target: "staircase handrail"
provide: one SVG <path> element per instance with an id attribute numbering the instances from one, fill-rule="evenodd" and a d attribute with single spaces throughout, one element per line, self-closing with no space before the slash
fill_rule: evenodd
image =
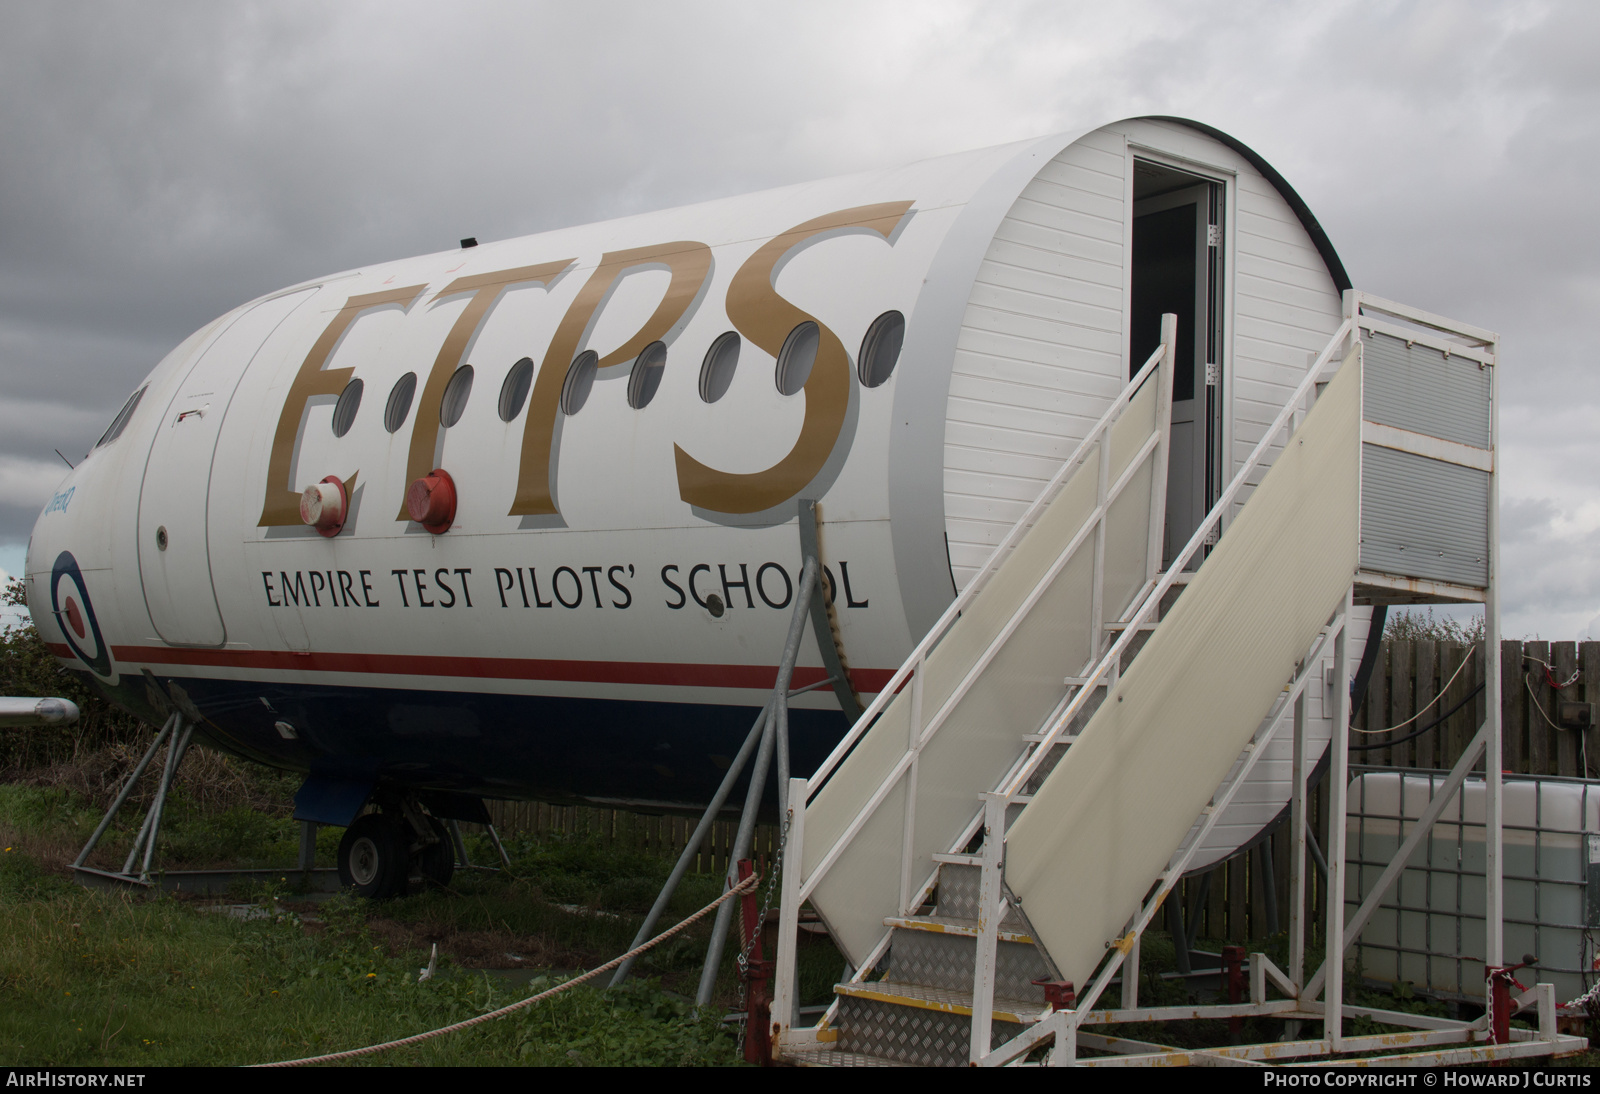
<path id="1" fill-rule="evenodd" d="M 1222 520 L 1280 432 L 1288 425 L 1318 381 L 1326 365 L 1355 327 L 1352 320 L 1346 317 L 1307 370 L 1304 377 L 1228 485 L 1194 531 L 1190 539 L 1154 587 L 1138 603 L 1126 620 L 1127 626 L 1086 677 L 1064 710 L 1054 718 L 1050 727 L 1026 761 L 1010 775 L 998 792 L 1010 802 L 1020 793 L 1054 745 L 1083 708 L 1099 681 L 1116 665 L 1138 631 L 1138 626 L 1161 602 L 1191 558 L 1205 544 L 1210 530 Z"/>
<path id="2" fill-rule="evenodd" d="M 1158 347 L 1124 388 L 993 551 L 981 569 L 952 602 L 825 760 L 809 778 L 808 802 L 822 787 L 828 777 L 875 721 L 931 651 L 991 578 L 1023 534 L 1031 528 L 1074 470 L 1081 465 L 1143 385 L 1154 373 L 1167 347 L 1163 344 Z"/>

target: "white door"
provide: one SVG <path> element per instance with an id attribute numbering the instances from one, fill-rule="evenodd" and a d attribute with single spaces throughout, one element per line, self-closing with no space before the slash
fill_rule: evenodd
<path id="1" fill-rule="evenodd" d="M 240 315 L 210 346 L 189 371 L 167 408 L 148 457 L 140 496 L 138 551 L 142 583 L 147 606 L 158 635 L 170 645 L 221 646 L 226 636 L 212 581 L 207 539 L 207 503 L 215 445 L 228 404 L 244 372 L 266 339 L 315 289 L 308 290 L 268 299 Z"/>

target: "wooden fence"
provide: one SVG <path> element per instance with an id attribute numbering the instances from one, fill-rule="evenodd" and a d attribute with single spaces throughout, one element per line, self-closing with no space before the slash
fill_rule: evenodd
<path id="1" fill-rule="evenodd" d="M 1501 648 L 1503 750 L 1501 768 L 1508 773 L 1600 777 L 1600 729 L 1559 729 L 1559 701 L 1600 703 L 1600 642 L 1505 641 Z M 1352 724 L 1357 731 L 1379 730 L 1411 721 L 1393 734 L 1351 733 L 1352 747 L 1415 732 L 1464 701 L 1485 680 L 1482 647 L 1424 640 L 1384 641 L 1364 701 Z M 1199 916 L 1197 936 L 1243 943 L 1288 928 L 1288 849 L 1287 829 L 1281 829 L 1260 846 L 1214 867 L 1208 881 L 1196 876 L 1181 883 L 1183 907 Z M 1396 746 L 1351 752 L 1351 764 L 1447 770 L 1457 761 L 1486 714 L 1484 692 L 1480 692 L 1434 730 Z M 1320 847 L 1327 847 L 1326 782 L 1314 789 L 1308 803 L 1315 836 Z M 1320 879 L 1314 868 L 1308 876 L 1308 899 L 1315 921 L 1324 905 Z"/>
<path id="2" fill-rule="evenodd" d="M 1600 778 L 1600 729 L 1559 730 L 1558 700 L 1600 703 L 1600 642 L 1503 641 L 1502 646 L 1503 771 Z M 1428 640 L 1385 641 L 1353 728 L 1358 731 L 1379 730 L 1410 721 L 1402 731 L 1377 737 L 1402 736 L 1425 726 L 1467 699 L 1484 679 L 1482 648 Z M 1287 929 L 1289 868 L 1287 831 L 1281 828 L 1260 845 L 1179 884 L 1181 907 L 1198 918 L 1196 936 L 1242 943 Z M 502 834 L 544 835 L 558 833 L 663 856 L 679 854 L 692 832 L 696 821 L 680 817 L 638 815 L 621 810 L 528 803 L 491 802 L 489 810 Z M 1443 769 L 1453 766 L 1485 715 L 1482 691 L 1434 729 L 1409 742 L 1350 754 L 1352 764 Z M 695 860 L 698 873 L 725 871 L 738 820 L 717 821 Z M 1326 783 L 1314 788 L 1308 803 L 1317 842 L 1326 847 Z M 756 831 L 756 857 L 765 863 L 776 848 L 777 827 L 763 824 Z M 1321 911 L 1323 897 L 1315 869 L 1307 876 L 1310 907 Z M 1353 747 L 1373 743 L 1366 732 L 1353 732 Z"/>

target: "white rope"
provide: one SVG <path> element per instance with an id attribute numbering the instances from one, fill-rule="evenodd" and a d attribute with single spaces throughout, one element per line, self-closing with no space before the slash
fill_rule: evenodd
<path id="1" fill-rule="evenodd" d="M 702 909 L 641 945 L 603 965 L 536 995 L 490 1012 L 434 1030 L 393 1041 L 351 1050 L 305 1058 L 254 1065 L 254 1067 L 288 1067 L 345 1060 L 414 1044 L 502 1017 L 562 992 L 615 968 L 623 962 L 652 948 L 691 925 L 736 895 L 740 895 L 759 884 L 760 874 L 753 873 Z"/>
<path id="2" fill-rule="evenodd" d="M 1525 672 L 1524 677 L 1525 687 L 1532 701 L 1535 708 L 1540 714 L 1544 721 L 1553 729 L 1559 730 L 1562 728 L 1551 720 L 1545 712 L 1537 696 L 1533 691 L 1528 675 Z"/>
<path id="3" fill-rule="evenodd" d="M 1466 667 L 1471 663 L 1477 646 L 1469 647 L 1468 655 L 1433 700 L 1404 722 L 1382 729 L 1361 729 L 1353 726 L 1349 727 L 1353 733 L 1376 734 L 1388 733 L 1405 727 L 1418 719 L 1442 699 Z"/>

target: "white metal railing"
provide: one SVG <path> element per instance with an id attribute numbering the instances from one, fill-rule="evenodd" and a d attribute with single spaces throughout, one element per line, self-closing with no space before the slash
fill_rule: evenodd
<path id="1" fill-rule="evenodd" d="M 937 863 L 926 878 L 914 878 L 917 759 L 1073 557 L 1094 537 L 1095 561 L 1091 611 L 1093 626 L 1090 660 L 1103 642 L 1106 606 L 1103 586 L 1106 515 L 1148 461 L 1153 459 L 1145 589 L 1158 569 L 1165 495 L 1166 454 L 1176 327 L 1175 317 L 1166 316 L 1159 345 L 1003 539 L 983 566 L 928 632 L 826 760 L 808 780 L 792 780 L 780 916 L 797 921 L 798 908 L 811 895 L 898 783 L 906 779 L 906 810 L 901 832 L 898 910 L 918 905 L 937 879 Z M 921 704 L 928 657 L 1042 517 L 1073 474 L 1098 450 L 1099 456 L 1096 506 L 1054 557 L 1011 616 L 964 671 L 960 681 L 929 718 Z M 813 869 L 803 872 L 804 812 L 813 796 L 909 682 L 908 737 L 903 751 Z M 1158 385 L 1154 427 L 1114 481 L 1110 480 L 1112 427 L 1120 420 L 1134 398 L 1153 378 Z M 793 993 L 793 932 L 785 928 L 780 935 L 774 1015 L 787 1028 Z M 863 961 L 857 977 L 864 975 L 887 942 L 887 930 L 870 957 Z"/>
<path id="2" fill-rule="evenodd" d="M 808 783 L 818 789 L 907 681 L 912 685 L 910 729 L 906 750 L 800 888 L 799 899 L 806 899 L 895 785 L 908 771 L 939 729 L 1091 533 L 1103 536 L 1104 516 L 1166 435 L 1159 429 L 1153 432 L 1114 483 L 1107 483 L 1111 429 L 1133 397 L 1156 370 L 1169 348 L 1164 344 L 1157 349 L 993 553 L 983 569 L 950 606 Z M 1002 629 L 993 638 L 931 718 L 923 721 L 921 704 L 926 659 L 966 607 L 971 604 L 1023 536 L 1033 526 L 1071 474 L 1097 446 L 1101 451 L 1098 505 L 1061 550 Z M 910 848 L 913 822 L 903 829 L 903 848 Z M 1153 491 L 1153 504 L 1164 504 L 1163 492 Z M 910 894 L 902 884 L 901 906 Z"/>
<path id="3" fill-rule="evenodd" d="M 774 1016 L 786 1029 L 793 1004 L 793 955 L 786 919 L 793 916 L 797 927 L 799 909 L 862 826 L 911 766 L 917 752 L 930 739 L 955 699 L 947 700 L 927 727 L 917 731 L 921 713 L 916 690 L 912 693 L 912 736 L 905 753 L 884 778 L 874 794 L 808 876 L 801 878 L 800 863 L 804 826 L 799 812 L 908 681 L 917 689 L 921 668 L 930 652 L 978 594 L 1096 444 L 1103 443 L 1113 423 L 1159 363 L 1165 346 L 1150 358 L 994 552 L 988 562 L 915 649 L 830 756 L 810 779 L 791 782 L 791 828 L 786 856 L 790 864 L 783 880 Z M 1211 530 L 1222 526 L 1281 433 L 1297 427 L 1329 362 L 1354 332 L 1354 324 L 1347 318 L 1330 338 L 1232 480 L 1159 579 L 1148 582 L 1121 621 L 1120 634 L 1082 676 L 1073 680 L 1077 686 L 1049 718 L 1035 746 L 1022 754 L 992 795 L 1003 819 L 1006 805 L 1013 804 L 1043 761 L 1084 709 L 1100 683 L 1114 682 L 1115 669 L 1133 641 L 1141 623 L 1152 616 L 1194 556 L 1207 542 Z M 994 918 L 991 930 L 980 934 L 974 997 L 974 1032 L 979 1028 L 979 1011 L 993 1011 L 993 946 L 986 962 L 982 934 L 992 934 L 999 921 Z M 985 807 L 976 801 L 975 816 L 950 851 L 960 851 L 985 822 Z M 1083 536 L 1105 510 L 1103 504 L 1058 558 L 1051 574 L 1082 545 Z M 863 978 L 887 948 L 887 930 L 876 948 L 861 962 L 854 979 Z M 931 875 L 911 895 L 924 896 L 937 881 L 937 864 Z M 993 879 L 985 878 L 984 891 L 999 893 L 998 862 Z M 967 686 L 987 662 L 984 657 L 962 683 Z M 1014 619 L 994 644 L 1002 644 L 1018 620 Z M 1022 617 L 1037 597 L 1031 595 L 1017 615 Z M 1003 840 L 1003 831 L 991 834 L 997 844 Z M 830 1022 L 835 1008 L 831 1008 L 822 1022 Z M 902 869 L 902 892 L 907 887 Z M 982 1051 L 988 1051 L 986 1032 Z M 1128 466 L 1138 467 L 1138 456 Z"/>
<path id="4" fill-rule="evenodd" d="M 1085 684 L 1052 722 L 1038 745 L 990 797 L 984 845 L 996 844 L 994 856 L 984 856 L 982 893 L 993 894 L 994 907 L 981 906 L 972 1013 L 972 1059 L 976 1063 L 989 1053 L 998 917 L 1004 914 L 999 846 L 1004 842 L 1006 806 L 1015 802 L 1048 753 L 1082 710 L 1095 684 L 1110 674 L 1128 648 L 1140 623 L 1157 611 L 1162 600 L 1214 529 L 1219 527 L 1281 433 L 1292 434 L 1327 365 L 1354 330 L 1352 321 L 1346 318 L 1315 359 L 1275 419 L 1169 567 L 1130 614 L 1127 627 L 1087 675 Z M 1246 760 L 1177 851 L 1181 862 L 1176 871 L 1170 866 L 1161 879 L 1158 896 L 1163 899 L 1262 751 L 1260 747 L 1281 722 L 1288 705 L 1281 702 L 1263 723 L 1247 751 Z M 1078 1013 L 1090 1010 L 1129 951 L 1118 946 L 1075 1008 Z M 1125 937 L 1136 941 L 1159 906 L 1159 900 L 1148 901 Z M 1342 649 L 1347 612 L 1340 612 L 1336 627 Z M 1305 687 L 1305 669 L 1291 687 L 1294 695 Z M 1324 633 L 1324 642 L 1335 630 Z M 1303 664 L 1316 664 L 1310 657 Z"/>
<path id="5" fill-rule="evenodd" d="M 815 787 L 819 788 L 920 666 L 950 628 L 983 589 L 1026 532 L 1030 530 L 1070 476 L 1109 434 L 1110 428 L 1157 367 L 1167 347 L 1163 344 L 1155 351 L 1043 489 L 1037 498 L 996 547 L 985 564 L 939 618 L 844 737 L 808 780 Z M 1129 467 L 1138 465 L 1137 457 Z"/>
<path id="6" fill-rule="evenodd" d="M 1219 526 L 1268 452 L 1277 436 L 1292 425 L 1321 377 L 1321 372 L 1353 329 L 1348 319 L 1335 332 L 1239 470 L 1164 573 L 1129 615 L 1122 633 L 1087 675 L 1085 684 L 1054 720 L 1036 749 L 997 791 L 1011 801 L 1037 770 L 1048 751 L 1082 710 L 1094 686 L 1109 674 L 1130 645 L 1140 623 L 1152 616 L 1195 554 L 1205 545 L 1212 529 Z"/>

